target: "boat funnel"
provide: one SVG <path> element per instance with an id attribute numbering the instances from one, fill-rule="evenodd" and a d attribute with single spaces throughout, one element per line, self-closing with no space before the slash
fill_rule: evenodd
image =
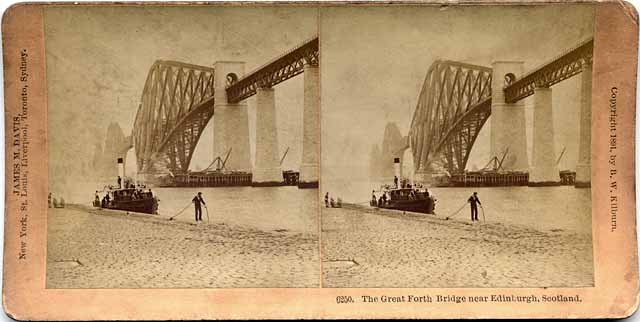
<path id="1" fill-rule="evenodd" d="M 117 159 L 118 165 L 118 174 L 122 179 L 124 182 L 125 174 L 125 169 L 124 158 L 119 158 Z"/>
<path id="2" fill-rule="evenodd" d="M 400 180 L 402 177 L 402 169 L 401 165 L 400 158 L 394 158 L 394 175 Z"/>

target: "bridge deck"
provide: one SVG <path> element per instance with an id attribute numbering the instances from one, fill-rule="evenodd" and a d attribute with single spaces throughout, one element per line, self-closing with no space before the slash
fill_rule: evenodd
<path id="1" fill-rule="evenodd" d="M 583 64 L 592 60 L 593 44 L 593 39 L 590 39 L 569 50 L 547 63 L 526 74 L 504 88 L 505 100 L 508 103 L 514 103 L 533 94 L 535 87 L 549 87 L 582 72 Z"/>
<path id="2" fill-rule="evenodd" d="M 226 88 L 228 103 L 236 103 L 255 95 L 258 87 L 272 87 L 303 72 L 305 63 L 308 64 L 317 65 L 319 61 L 319 41 L 317 36 L 312 39 L 308 40 L 296 47 L 249 73 L 237 81 Z"/>

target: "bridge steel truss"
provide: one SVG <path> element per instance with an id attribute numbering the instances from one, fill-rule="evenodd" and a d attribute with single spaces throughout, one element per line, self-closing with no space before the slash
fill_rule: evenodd
<path id="1" fill-rule="evenodd" d="M 214 113 L 214 68 L 171 61 L 163 61 L 159 60 L 152 65 L 148 74 L 135 120 L 132 134 L 135 147 L 138 171 L 144 173 L 167 172 L 167 170 L 173 173 L 187 171 L 195 148 L 202 132 Z"/>
<path id="2" fill-rule="evenodd" d="M 319 61 L 319 45 L 318 36 L 307 41 L 250 73 L 226 87 L 227 101 L 230 103 L 237 103 L 256 94 L 257 88 L 262 87 L 272 87 L 293 77 L 303 72 L 305 64 L 318 65 Z"/>
<path id="3" fill-rule="evenodd" d="M 408 137 L 408 143 L 412 150 L 416 171 L 438 171 L 445 170 L 451 173 L 458 173 L 464 171 L 472 147 L 482 127 L 491 114 L 491 86 L 492 74 L 490 68 L 451 61 L 442 61 L 438 60 L 432 64 L 427 72 L 414 114 Z"/>
<path id="4" fill-rule="evenodd" d="M 549 87 L 564 80 L 581 73 L 585 63 L 591 63 L 593 56 L 593 38 L 567 51 L 550 62 L 525 75 L 504 88 L 505 102 L 510 103 L 514 103 L 533 94 L 536 87 Z"/>

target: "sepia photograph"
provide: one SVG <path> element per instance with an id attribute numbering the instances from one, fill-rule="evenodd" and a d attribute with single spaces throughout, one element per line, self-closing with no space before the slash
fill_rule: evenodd
<path id="1" fill-rule="evenodd" d="M 636 198 L 638 11 L 626 2 L 520 3 L 344 2 L 228 2 L 212 3 L 19 3 L 8 8 L 2 18 L 2 36 L 5 118 L 5 205 L 3 267 L 3 308 L 10 319 L 24 321 L 349 319 L 554 318 L 625 318 L 637 311 L 639 291 Z"/>
<path id="2" fill-rule="evenodd" d="M 323 287 L 339 288 L 377 288 L 590 287 L 594 286 L 591 202 L 591 113 L 594 6 L 587 4 L 547 6 L 407 6 L 354 8 L 344 7 L 327 8 L 321 11 L 322 85 L 322 147 L 321 162 Z"/>
<path id="3" fill-rule="evenodd" d="M 53 6 L 44 8 L 44 35 L 46 66 L 48 146 L 48 183 L 46 288 L 275 288 L 318 287 L 320 283 L 318 194 L 319 106 L 319 51 L 317 8 L 285 6 Z"/>

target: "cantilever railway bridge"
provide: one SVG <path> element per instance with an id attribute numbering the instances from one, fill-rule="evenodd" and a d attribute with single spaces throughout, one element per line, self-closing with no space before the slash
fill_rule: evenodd
<path id="1" fill-rule="evenodd" d="M 552 121 L 551 115 L 550 87 L 566 79 L 586 71 L 582 85 L 582 127 L 581 140 L 590 140 L 589 129 L 583 129 L 590 124 L 591 67 L 593 47 L 592 38 L 568 50 L 549 62 L 524 75 L 519 75 L 517 69 L 522 66 L 522 62 L 495 62 L 492 68 L 467 64 L 453 61 L 439 60 L 433 63 L 427 72 L 413 117 L 408 137 L 407 148 L 411 148 L 416 172 L 437 172 L 460 173 L 464 171 L 472 148 L 481 129 L 490 116 L 499 110 L 500 116 L 491 132 L 504 132 L 492 135 L 492 154 L 508 149 L 521 151 L 524 131 L 514 131 L 509 128 L 524 124 L 520 117 L 507 110 L 522 107 L 521 100 L 528 96 L 541 94 L 535 99 L 534 144 L 540 150 L 546 145 L 553 146 L 553 137 L 536 132 L 542 131 L 543 123 Z M 549 167 L 545 158 L 534 155 L 532 166 Z M 580 150 L 581 160 L 584 164 L 590 156 L 590 149 L 581 144 Z M 515 152 L 522 162 L 526 162 L 526 152 Z"/>
<path id="2" fill-rule="evenodd" d="M 196 146 L 200 139 L 204 129 L 216 112 L 216 107 L 222 105 L 231 106 L 237 109 L 247 108 L 239 103 L 256 94 L 259 88 L 270 88 L 304 72 L 307 65 L 318 67 L 319 61 L 318 38 L 315 37 L 286 52 L 246 75 L 241 75 L 243 67 L 237 70 L 227 66 L 237 66 L 223 62 L 217 63 L 213 67 L 201 66 L 181 62 L 157 60 L 150 68 L 144 87 L 133 127 L 132 136 L 139 173 L 164 174 L 170 173 L 174 174 L 187 172 Z M 234 154 L 248 152 L 248 141 L 246 147 L 234 148 Z M 226 137 L 228 146 L 233 139 L 229 135 L 219 137 L 222 142 Z M 241 133 L 237 140 L 248 137 L 248 133 Z M 226 129 L 232 132 L 237 130 L 230 125 Z M 217 70 L 218 65 L 222 67 Z"/>

